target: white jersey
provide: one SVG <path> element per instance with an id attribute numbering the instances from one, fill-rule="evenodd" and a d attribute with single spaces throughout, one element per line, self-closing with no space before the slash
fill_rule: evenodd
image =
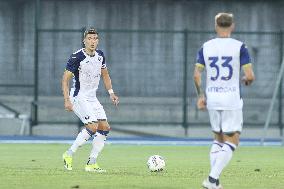
<path id="1" fill-rule="evenodd" d="M 206 88 L 207 108 L 214 110 L 231 110 L 242 109 L 243 105 L 243 101 L 241 97 L 240 90 L 240 74 L 241 66 L 251 63 L 247 48 L 245 46 L 242 42 L 231 38 L 215 38 L 204 43 L 203 46 L 198 53 L 197 61 L 197 65 L 206 67 L 207 74 L 206 83 Z"/>
<path id="2" fill-rule="evenodd" d="M 76 52 L 72 54 L 66 66 L 66 69 L 74 74 L 73 79 L 73 87 L 71 90 L 70 94 L 74 97 L 78 95 L 82 96 L 88 99 L 91 99 L 96 98 L 96 91 L 98 87 L 100 79 L 101 73 L 101 69 L 105 69 L 106 67 L 105 58 L 103 52 L 99 50 L 96 50 L 94 56 L 89 56 L 89 55 L 85 53 L 84 49 L 81 49 Z"/>

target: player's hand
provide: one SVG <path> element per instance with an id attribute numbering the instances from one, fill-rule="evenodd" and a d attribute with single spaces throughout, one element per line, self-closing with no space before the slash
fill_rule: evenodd
<path id="1" fill-rule="evenodd" d="M 69 99 L 65 99 L 67 100 L 64 100 L 64 106 L 66 111 L 73 111 L 73 106 L 70 100 Z"/>
<path id="2" fill-rule="evenodd" d="M 117 96 L 113 93 L 111 93 L 110 96 L 110 98 L 113 104 L 116 106 L 119 104 L 119 100 L 118 96 Z"/>
<path id="3" fill-rule="evenodd" d="M 200 110 L 206 110 L 206 98 L 203 96 L 199 97 L 198 96 L 197 104 L 197 108 Z"/>
<path id="4" fill-rule="evenodd" d="M 243 76 L 242 79 L 242 83 L 243 81 L 244 85 L 248 86 L 249 85 L 253 82 L 249 80 L 245 77 L 247 76 Z"/>

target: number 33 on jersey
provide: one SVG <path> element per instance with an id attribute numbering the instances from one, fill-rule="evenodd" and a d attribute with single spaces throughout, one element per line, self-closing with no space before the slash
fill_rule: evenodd
<path id="1" fill-rule="evenodd" d="M 197 61 L 196 66 L 205 67 L 207 72 L 206 85 L 207 109 L 220 109 L 227 110 L 242 109 L 243 103 L 240 93 L 240 71 L 242 66 L 249 64 L 251 64 L 250 56 L 246 47 L 241 41 L 236 40 L 232 38 L 215 38 L 204 43 L 202 47 L 199 51 L 197 55 Z"/>

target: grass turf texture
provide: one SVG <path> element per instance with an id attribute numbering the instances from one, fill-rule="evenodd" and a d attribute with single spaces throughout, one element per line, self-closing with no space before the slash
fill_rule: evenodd
<path id="1" fill-rule="evenodd" d="M 137 189 L 147 188 L 158 189 L 197 189 L 201 188 L 201 183 L 208 173 L 209 169 L 209 164 L 208 155 L 209 147 L 177 146 L 139 146 L 117 145 L 106 145 L 99 159 L 100 167 L 107 169 L 107 173 L 102 174 L 85 172 L 84 167 L 91 147 L 90 143 L 84 146 L 73 156 L 73 171 L 67 171 L 63 169 L 62 153 L 70 146 L 65 144 L 0 144 L 0 188 L 18 189 L 35 188 L 46 189 L 68 188 L 97 189 Z M 240 147 L 236 151 L 232 160 L 221 176 L 221 182 L 225 189 L 284 189 L 284 149 L 280 147 Z M 157 153 L 166 159 L 166 170 L 159 173 L 155 173 L 149 172 L 146 166 L 146 162 L 149 156 Z"/>

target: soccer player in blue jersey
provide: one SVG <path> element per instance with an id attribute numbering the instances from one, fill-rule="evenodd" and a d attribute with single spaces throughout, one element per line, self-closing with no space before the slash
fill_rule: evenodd
<path id="1" fill-rule="evenodd" d="M 96 91 L 98 87 L 101 76 L 102 77 L 106 90 L 107 90 L 114 105 L 118 105 L 119 101 L 113 90 L 111 81 L 106 64 L 104 53 L 100 50 L 97 49 L 99 39 L 98 32 L 92 28 L 85 31 L 83 40 L 84 44 L 84 47 L 71 55 L 66 66 L 66 69 L 63 75 L 62 82 L 62 86 L 65 110 L 74 112 L 80 119 L 84 123 L 85 127 L 78 135 L 71 147 L 63 154 L 64 167 L 68 170 L 72 170 L 72 156 L 77 150 L 81 146 L 93 136 L 92 149 L 89 158 L 85 167 L 85 171 L 96 172 L 106 172 L 97 165 L 97 157 L 103 148 L 110 129 L 104 109 L 96 97 Z M 73 77 L 73 86 L 69 93 L 69 82 Z"/>
<path id="2" fill-rule="evenodd" d="M 239 143 L 239 137 L 242 130 L 243 120 L 242 110 L 243 102 L 240 92 L 240 81 L 243 81 L 245 85 L 250 85 L 255 79 L 250 57 L 247 48 L 244 43 L 230 37 L 231 34 L 234 28 L 233 14 L 225 13 L 218 13 L 215 18 L 215 28 L 217 35 L 217 37 L 204 43 L 197 55 L 197 63 L 195 64 L 194 81 L 198 97 L 197 104 L 198 109 L 205 110 L 207 106 L 209 114 L 211 126 L 214 135 L 214 139 L 210 153 L 210 159 L 211 169 L 208 177 L 203 181 L 202 186 L 208 189 L 222 189 L 219 179 L 221 173 L 231 160 L 233 153 Z M 201 78 L 203 70 L 206 69 L 206 90 L 204 94 L 201 85 Z M 242 79 L 240 79 L 241 70 L 243 70 L 244 75 Z"/>

